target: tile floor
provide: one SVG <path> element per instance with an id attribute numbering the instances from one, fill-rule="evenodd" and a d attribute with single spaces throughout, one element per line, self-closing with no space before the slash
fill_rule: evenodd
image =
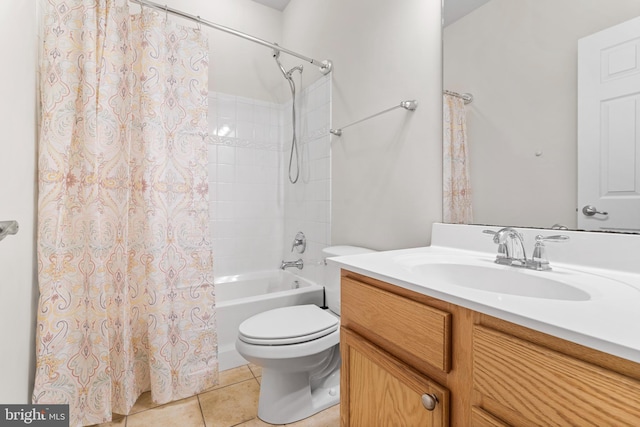
<path id="1" fill-rule="evenodd" d="M 196 396 L 159 406 L 152 403 L 149 392 L 143 394 L 138 400 L 128 416 L 114 415 L 114 419 L 111 423 L 99 424 L 94 427 L 230 427 L 234 426 L 245 427 L 272 426 L 257 418 L 257 414 L 261 368 L 252 364 L 221 372 L 219 379 L 219 385 Z M 336 405 L 311 417 L 289 425 L 297 427 L 340 427 L 340 405 Z"/>

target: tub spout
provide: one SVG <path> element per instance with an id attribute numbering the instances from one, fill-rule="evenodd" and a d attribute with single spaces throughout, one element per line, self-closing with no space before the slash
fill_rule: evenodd
<path id="1" fill-rule="evenodd" d="M 280 268 L 283 270 L 290 267 L 295 267 L 299 269 L 303 269 L 303 259 L 299 259 L 295 261 L 282 261 Z"/>

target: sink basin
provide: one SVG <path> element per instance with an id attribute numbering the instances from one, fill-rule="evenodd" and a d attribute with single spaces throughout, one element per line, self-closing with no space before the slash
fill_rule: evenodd
<path id="1" fill-rule="evenodd" d="M 410 267 L 411 271 L 424 276 L 430 280 L 441 280 L 454 285 L 488 292 L 534 298 L 573 301 L 586 301 L 591 299 L 590 294 L 579 288 L 566 283 L 558 273 L 548 272 L 538 272 L 510 267 L 502 267 L 491 264 L 483 265 L 456 263 L 425 263 Z"/>

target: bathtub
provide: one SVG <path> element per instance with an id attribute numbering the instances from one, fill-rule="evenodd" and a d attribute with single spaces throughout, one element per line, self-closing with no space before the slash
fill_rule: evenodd
<path id="1" fill-rule="evenodd" d="M 305 304 L 315 304 L 322 307 L 324 303 L 324 290 L 322 286 L 297 276 L 289 271 L 277 270 L 220 277 L 215 280 L 219 365 L 220 371 L 226 370 L 249 363 L 235 350 L 238 327 L 247 318 L 264 311 L 280 307 Z"/>

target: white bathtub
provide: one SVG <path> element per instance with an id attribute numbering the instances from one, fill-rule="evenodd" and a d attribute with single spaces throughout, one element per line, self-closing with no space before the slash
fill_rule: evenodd
<path id="1" fill-rule="evenodd" d="M 248 318 L 260 312 L 280 307 L 305 304 L 315 304 L 322 307 L 324 303 L 324 296 L 323 287 L 300 277 L 288 271 L 277 270 L 220 277 L 215 280 L 218 340 L 219 366 L 220 371 L 230 369 L 248 363 L 235 349 L 235 342 L 239 325 Z"/>

